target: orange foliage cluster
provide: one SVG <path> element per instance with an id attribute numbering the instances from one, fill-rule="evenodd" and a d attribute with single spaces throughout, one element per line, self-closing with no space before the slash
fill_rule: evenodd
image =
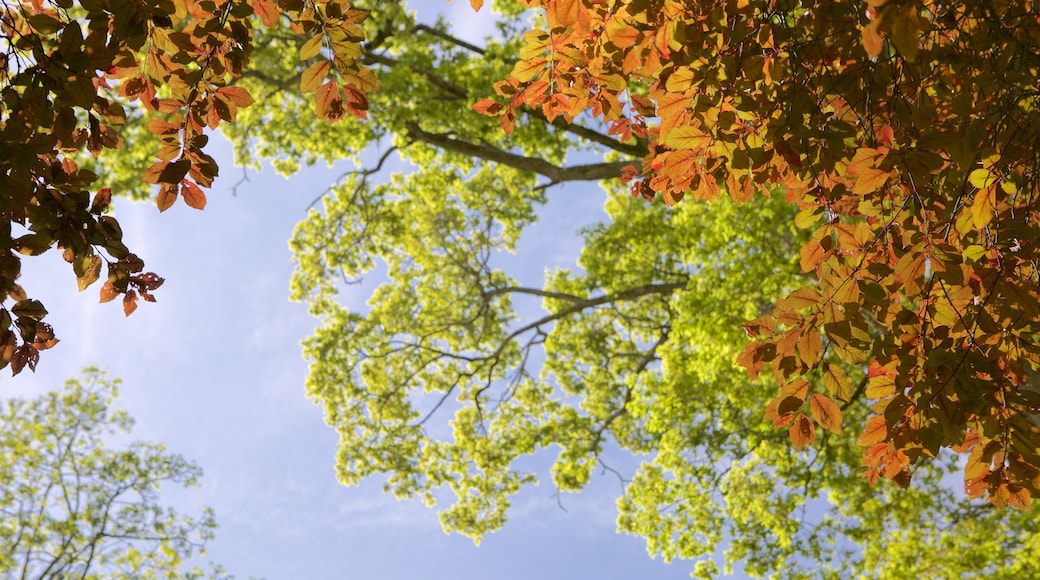
<path id="1" fill-rule="evenodd" d="M 203 187 L 209 187 L 219 171 L 215 160 L 203 151 L 209 139 L 205 132 L 236 119 L 238 109 L 254 102 L 247 90 L 231 85 L 248 67 L 255 21 L 274 28 L 287 19 L 292 30 L 312 38 L 299 51 L 302 61 L 316 61 L 303 76 L 301 92 L 315 92 L 318 114 L 334 122 L 347 112 L 363 118 L 368 104 L 364 93 L 378 88 L 373 74 L 356 62 L 364 35 L 359 24 L 368 15 L 345 0 L 251 0 L 76 0 L 32 0 L 5 3 L 0 14 L 0 139 L 0 214 L 0 245 L 0 296 L 15 301 L 10 308 L 0 303 L 0 367 L 10 364 L 15 375 L 27 365 L 34 370 L 41 351 L 56 344 L 51 326 L 41 321 L 47 313 L 41 302 L 28 298 L 18 283 L 22 255 L 38 255 L 57 245 L 75 271 L 81 291 L 99 279 L 103 260 L 107 265 L 107 279 L 100 291 L 102 303 L 122 295 L 125 315 L 134 312 L 139 297 L 149 302 L 164 279 L 143 271 L 144 263 L 124 245 L 118 221 L 106 214 L 113 192 L 102 188 L 91 198 L 89 188 L 98 176 L 76 164 L 75 155 L 84 150 L 95 156 L 125 145 L 115 127 L 128 123 L 126 107 L 139 107 L 152 117 L 146 128 L 161 140 L 156 162 L 141 177 L 158 186 L 157 207 L 165 211 L 179 199 L 199 210 L 207 204 Z M 16 236 L 12 224 L 28 229 L 28 233 Z"/>
<path id="2" fill-rule="evenodd" d="M 860 398 L 869 399 L 873 412 L 860 437 L 868 480 L 884 477 L 907 486 L 914 463 L 947 448 L 970 454 L 965 476 L 968 495 L 1024 508 L 1040 490 L 1040 308 L 1037 297 L 1040 220 L 1037 196 L 1040 141 L 1040 12 L 1030 0 L 943 2 L 928 0 L 717 0 L 525 0 L 544 16 L 544 25 L 529 32 L 512 75 L 494 87 L 500 98 L 478 102 L 476 109 L 499 118 L 508 132 L 524 106 L 540 107 L 548 119 L 592 114 L 610 125 L 617 138 L 647 137 L 651 148 L 640 169 L 627 171 L 633 194 L 676 204 L 686 196 L 710 200 L 724 194 L 745 202 L 757 191 L 781 191 L 800 208 L 797 224 L 814 232 L 800 254 L 801 268 L 819 279 L 778 302 L 772 312 L 747 324 L 751 341 L 739 360 L 752 378 L 768 368 L 782 386 L 765 417 L 788 431 L 797 449 L 814 442 L 816 425 L 833 432 L 841 428 L 843 410 Z M 857 385 L 848 372 L 866 375 Z"/>

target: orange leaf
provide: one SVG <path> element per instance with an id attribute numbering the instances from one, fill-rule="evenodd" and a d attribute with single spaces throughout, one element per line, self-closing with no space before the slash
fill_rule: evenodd
<path id="1" fill-rule="evenodd" d="M 163 184 L 156 199 L 157 206 L 160 212 L 163 212 L 173 206 L 177 199 L 177 187 L 173 184 Z"/>
<path id="2" fill-rule="evenodd" d="M 800 359 L 809 367 L 813 367 L 820 359 L 822 355 L 822 344 L 820 332 L 816 328 L 811 328 L 798 339 L 797 346 Z"/>
<path id="3" fill-rule="evenodd" d="M 885 440 L 887 436 L 887 424 L 883 416 L 879 415 L 870 418 L 867 423 L 857 442 L 858 446 L 869 447 L 878 444 Z"/>
<path id="4" fill-rule="evenodd" d="M 842 414 L 840 408 L 829 398 L 823 395 L 817 394 L 813 394 L 810 399 L 810 409 L 812 416 L 823 428 L 836 434 L 840 434 L 842 422 Z"/>
<path id="5" fill-rule="evenodd" d="M 114 299 L 118 294 L 113 287 L 110 281 L 106 281 L 103 285 L 100 290 L 100 298 L 99 302 L 103 303 L 108 302 Z"/>
<path id="6" fill-rule="evenodd" d="M 479 11 L 482 7 L 484 3 L 484 0 L 470 0 L 471 7 L 472 7 L 474 11 Z"/>
<path id="7" fill-rule="evenodd" d="M 254 101 L 247 89 L 235 86 L 227 86 L 219 89 L 216 93 L 225 96 L 238 107 L 249 107 Z"/>
<path id="8" fill-rule="evenodd" d="M 789 433 L 792 443 L 797 451 L 801 451 L 805 446 L 814 442 L 815 438 L 815 431 L 814 426 L 811 420 L 803 414 L 800 413 L 790 428 Z"/>
<path id="9" fill-rule="evenodd" d="M 504 107 L 499 103 L 490 98 L 486 98 L 479 101 L 472 106 L 473 110 L 483 115 L 490 116 L 495 116 L 502 111 Z"/>
<path id="10" fill-rule="evenodd" d="M 188 206 L 198 210 L 203 210 L 207 202 L 205 194 L 199 186 L 188 180 L 184 180 L 181 184 L 181 195 Z"/>
<path id="11" fill-rule="evenodd" d="M 560 26 L 564 27 L 569 26 L 577 22 L 579 16 L 580 4 L 579 0 L 551 0 L 547 12 L 547 19 L 550 26 L 554 28 Z"/>
<path id="12" fill-rule="evenodd" d="M 331 81 L 321 86 L 315 96 L 316 109 L 319 116 L 326 119 L 331 122 L 337 121 L 343 117 L 344 113 L 342 98 L 339 93 L 339 89 L 336 83 Z"/>
<path id="13" fill-rule="evenodd" d="M 875 20 L 864 29 L 862 38 L 864 47 L 870 57 L 878 57 L 882 51 L 883 41 L 877 30 L 878 24 L 881 20 Z"/>
<path id="14" fill-rule="evenodd" d="M 134 290 L 130 290 L 124 295 L 123 304 L 123 308 L 125 316 L 129 316 L 137 309 L 137 294 Z"/>
<path id="15" fill-rule="evenodd" d="M 822 246 L 819 241 L 815 239 L 811 239 L 800 249 L 800 266 L 803 272 L 807 273 L 815 270 L 818 265 L 825 259 L 827 253 Z"/>

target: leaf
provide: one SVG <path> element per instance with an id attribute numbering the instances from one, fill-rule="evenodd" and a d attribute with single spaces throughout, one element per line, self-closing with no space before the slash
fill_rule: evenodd
<path id="1" fill-rule="evenodd" d="M 841 434 L 842 416 L 840 408 L 829 398 L 823 395 L 817 394 L 813 394 L 810 399 L 810 410 L 813 418 L 817 422 L 825 429 L 835 434 Z"/>
<path id="2" fill-rule="evenodd" d="M 474 11 L 479 11 L 482 7 L 484 3 L 484 0 L 470 0 L 471 7 L 472 7 Z"/>
<path id="3" fill-rule="evenodd" d="M 330 81 L 321 87 L 317 92 L 315 96 L 316 111 L 319 116 L 331 122 L 339 121 L 344 115 L 343 102 L 336 83 Z"/>
<path id="4" fill-rule="evenodd" d="M 972 226 L 977 230 L 981 230 L 990 224 L 994 216 L 996 201 L 996 187 L 992 185 L 979 190 L 975 193 L 975 197 L 969 209 Z"/>
<path id="5" fill-rule="evenodd" d="M 123 306 L 124 316 L 129 317 L 137 308 L 137 294 L 134 290 L 130 290 L 125 293 L 123 300 Z"/>
<path id="6" fill-rule="evenodd" d="M 879 20 L 875 20 L 863 29 L 862 38 L 863 45 L 868 55 L 872 57 L 876 57 L 880 55 L 883 47 L 883 40 L 878 31 L 878 26 Z"/>
<path id="7" fill-rule="evenodd" d="M 118 294 L 114 288 L 111 281 L 106 280 L 100 290 L 100 303 L 105 303 L 115 299 Z"/>
<path id="8" fill-rule="evenodd" d="M 814 271 L 819 264 L 825 259 L 827 253 L 823 248 L 819 241 L 811 238 L 807 243 L 803 245 L 800 251 L 800 266 L 803 272 L 809 272 Z"/>
<path id="9" fill-rule="evenodd" d="M 330 69 L 330 65 L 329 61 L 322 59 L 310 65 L 301 75 L 300 88 L 301 93 L 306 94 L 317 91 L 322 87 Z"/>
<path id="10" fill-rule="evenodd" d="M 189 180 L 182 180 L 181 185 L 180 194 L 188 206 L 198 210 L 204 209 L 207 201 L 206 196 L 202 189 L 197 185 Z"/>
<path id="11" fill-rule="evenodd" d="M 219 88 L 216 94 L 226 97 L 238 107 L 247 107 L 253 104 L 254 101 L 248 90 L 242 87 L 234 86 L 227 86 Z"/>
<path id="12" fill-rule="evenodd" d="M 299 56 L 300 60 L 308 60 L 318 55 L 321 50 L 325 36 L 324 32 L 321 32 L 315 35 L 302 45 L 299 51 Z M 322 80 L 325 79 L 323 75 Z"/>
<path id="13" fill-rule="evenodd" d="M 887 424 L 883 416 L 876 415 L 870 418 L 867 423 L 857 441 L 857 446 L 869 447 L 882 442 L 887 438 Z"/>
<path id="14" fill-rule="evenodd" d="M 705 133 L 696 128 L 688 126 L 680 126 L 672 129 L 663 140 L 663 144 L 673 149 L 684 149 L 700 151 L 707 147 L 711 144 L 712 139 L 711 135 Z"/>
<path id="15" fill-rule="evenodd" d="M 177 186 L 173 184 L 163 184 L 157 196 L 156 201 L 157 206 L 160 212 L 163 212 L 173 206 L 176 201 L 178 196 L 177 191 Z"/>
<path id="16" fill-rule="evenodd" d="M 909 60 L 916 60 L 921 39 L 921 25 L 917 6 L 913 3 L 909 3 L 901 8 L 901 14 L 897 15 L 892 27 L 892 42 L 900 53 Z"/>
<path id="17" fill-rule="evenodd" d="M 87 259 L 88 263 L 83 270 L 82 274 L 77 277 L 77 283 L 80 291 L 84 290 L 99 279 L 102 262 L 100 256 L 94 255 Z"/>
<path id="18" fill-rule="evenodd" d="M 850 401 L 855 391 L 855 387 L 852 381 L 845 371 L 839 365 L 832 363 L 824 364 L 823 383 L 829 394 L 839 400 L 846 401 Z"/>
<path id="19" fill-rule="evenodd" d="M 487 116 L 495 116 L 505 108 L 502 105 L 490 98 L 486 98 L 479 101 L 472 106 L 472 109 L 478 113 Z"/>
<path id="20" fill-rule="evenodd" d="M 793 445 L 798 452 L 815 441 L 815 429 L 811 419 L 799 412 L 789 430 L 789 434 Z"/>
<path id="21" fill-rule="evenodd" d="M 23 299 L 15 304 L 11 309 L 11 313 L 18 317 L 23 317 L 38 321 L 43 319 L 48 313 L 40 301 L 32 299 Z"/>
<path id="22" fill-rule="evenodd" d="M 581 4 L 580 0 L 549 0 L 547 11 L 547 19 L 550 26 L 554 28 L 571 26 L 578 21 Z"/>

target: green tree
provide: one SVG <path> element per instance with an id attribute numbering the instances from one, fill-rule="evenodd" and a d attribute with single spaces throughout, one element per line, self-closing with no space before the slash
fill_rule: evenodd
<path id="1" fill-rule="evenodd" d="M 162 485 L 194 486 L 203 473 L 196 465 L 154 443 L 135 441 L 115 446 L 112 441 L 128 435 L 134 422 L 126 412 L 111 407 L 120 381 L 108 379 L 96 369 L 86 369 L 79 378 L 67 381 L 63 390 L 50 392 L 31 399 L 7 398 L 0 409 L 0 573 L 5 578 L 201 578 L 204 572 L 189 563 L 202 554 L 217 525 L 208 507 L 198 517 L 183 516 L 159 501 Z M 211 576 L 224 576 L 217 568 Z"/>

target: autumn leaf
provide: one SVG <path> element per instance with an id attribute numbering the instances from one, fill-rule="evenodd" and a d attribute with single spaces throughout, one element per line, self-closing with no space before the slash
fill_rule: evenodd
<path id="1" fill-rule="evenodd" d="M 484 3 L 484 0 L 470 0 L 470 2 L 471 6 L 474 11 L 479 11 L 482 7 Z"/>
<path id="2" fill-rule="evenodd" d="M 134 290 L 130 290 L 125 293 L 123 300 L 123 307 L 124 315 L 128 317 L 137 309 L 137 294 Z"/>
<path id="3" fill-rule="evenodd" d="M 798 452 L 815 441 L 815 429 L 812 420 L 803 414 L 799 413 L 788 431 L 793 445 Z"/>
<path id="4" fill-rule="evenodd" d="M 173 184 L 163 184 L 156 198 L 156 205 L 160 212 L 163 212 L 173 206 L 176 201 L 178 196 L 177 191 L 177 186 Z"/>
<path id="5" fill-rule="evenodd" d="M 317 91 L 323 86 L 322 84 L 328 75 L 330 69 L 330 65 L 329 61 L 322 59 L 309 66 L 301 75 L 300 88 L 301 93 L 306 94 Z"/>
<path id="6" fill-rule="evenodd" d="M 825 429 L 835 434 L 841 434 L 842 416 L 841 409 L 829 398 L 823 395 L 817 394 L 813 394 L 810 399 L 810 409 L 813 419 L 821 425 Z"/>
<path id="7" fill-rule="evenodd" d="M 883 416 L 873 416 L 868 421 L 857 441 L 857 446 L 870 447 L 882 442 L 887 438 L 887 424 Z"/>
<path id="8" fill-rule="evenodd" d="M 201 188 L 190 180 L 182 180 L 181 185 L 180 194 L 188 206 L 201 211 L 206 205 L 206 198 L 205 194 Z"/>
<path id="9" fill-rule="evenodd" d="M 668 132 L 663 141 L 663 144 L 673 149 L 682 149 L 700 151 L 707 147 L 711 144 L 712 139 L 711 135 L 705 133 L 696 128 L 688 126 L 682 126 L 674 128 Z"/>
<path id="10" fill-rule="evenodd" d="M 855 392 L 855 388 L 847 373 L 839 365 L 832 363 L 824 364 L 823 383 L 829 394 L 839 400 L 846 401 L 850 401 Z"/>

